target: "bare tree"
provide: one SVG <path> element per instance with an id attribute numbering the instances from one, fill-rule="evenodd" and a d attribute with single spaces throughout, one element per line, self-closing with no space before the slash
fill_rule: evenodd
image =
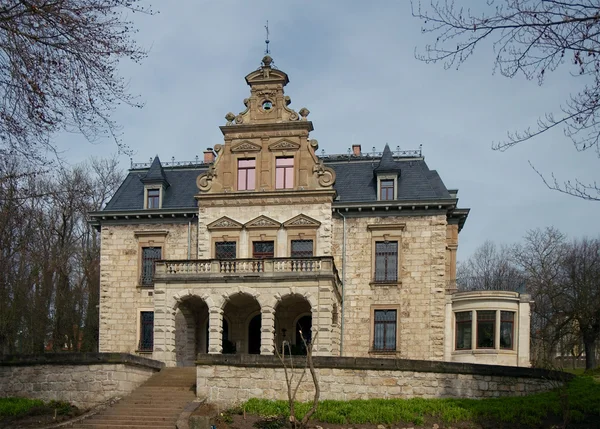
<path id="1" fill-rule="evenodd" d="M 457 270 L 457 287 L 459 291 L 474 290 L 501 290 L 520 291 L 525 292 L 525 279 L 522 273 L 514 263 L 511 258 L 511 249 L 506 246 L 498 246 L 494 243 L 490 241 L 486 241 L 476 249 L 472 256 L 466 261 L 459 264 Z"/>
<path id="2" fill-rule="evenodd" d="M 425 52 L 416 56 L 426 62 L 442 62 L 446 68 L 458 67 L 472 55 L 478 46 L 491 40 L 496 57 L 494 69 L 509 78 L 522 74 L 528 79 L 536 79 L 541 85 L 547 74 L 554 71 L 562 65 L 570 65 L 572 69 L 572 81 L 580 87 L 561 107 L 561 113 L 558 117 L 549 112 L 539 118 L 535 127 L 519 132 L 508 133 L 508 140 L 494 145 L 495 149 L 504 150 L 560 126 L 578 151 L 593 150 L 600 156 L 600 12 L 597 0 L 489 0 L 478 4 L 476 12 L 456 5 L 455 0 L 432 1 L 425 10 L 420 3 L 412 0 L 412 15 L 423 20 L 422 33 L 432 33 L 435 37 L 433 44 L 426 45 Z M 543 180 L 550 188 L 585 199 L 600 201 L 600 186 L 597 182 L 584 183 L 576 179 L 561 184 L 553 175 L 552 180 Z"/>
<path id="3" fill-rule="evenodd" d="M 294 384 L 294 380 L 297 375 L 294 369 L 294 360 L 289 342 L 283 341 L 281 353 L 277 347 L 275 348 L 276 354 L 280 361 L 284 369 L 284 373 L 287 389 L 289 413 L 290 411 L 289 421 L 293 429 L 305 429 L 312 415 L 317 411 L 320 394 L 320 388 L 317 374 L 314 366 L 312 352 L 314 343 L 318 335 L 317 331 L 313 337 L 311 342 L 307 342 L 301 330 L 299 333 L 307 353 L 304 367 L 301 370 L 300 376 Z M 314 393 L 313 402 L 311 407 L 301 420 L 296 417 L 295 404 L 297 392 L 306 374 L 307 369 L 309 370 L 314 387 Z M 287 360 L 285 352 L 287 346 L 289 353 Z"/>
<path id="4" fill-rule="evenodd" d="M 140 106 L 128 92 L 126 83 L 118 74 L 119 60 L 126 59 L 140 61 L 147 54 L 131 39 L 135 29 L 125 14 L 137 12 L 152 13 L 149 9 L 139 5 L 139 0 L 4 0 L 0 6 L 0 156 L 20 155 L 29 160 L 43 161 L 45 153 L 55 151 L 49 135 L 60 130 L 81 132 L 90 141 L 101 135 L 111 136 L 123 151 L 127 150 L 119 138 L 119 128 L 111 118 L 111 112 L 119 103 Z"/>

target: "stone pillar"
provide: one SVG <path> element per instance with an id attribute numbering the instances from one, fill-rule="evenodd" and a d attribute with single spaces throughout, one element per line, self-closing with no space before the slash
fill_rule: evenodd
<path id="1" fill-rule="evenodd" d="M 518 335 L 517 340 L 517 366 L 524 367 L 531 367 L 530 356 L 530 320 L 531 316 L 530 307 L 531 296 L 527 294 L 520 294 L 518 318 L 516 322 L 518 326 L 516 327 Z"/>
<path id="2" fill-rule="evenodd" d="M 223 309 L 219 307 L 209 307 L 209 347 L 208 354 L 221 354 L 223 349 L 222 344 Z"/>
<path id="3" fill-rule="evenodd" d="M 444 361 L 452 362 L 452 353 L 454 346 L 454 318 L 452 308 L 452 294 L 446 294 L 445 307 L 445 325 L 444 332 L 445 336 L 444 341 Z"/>
<path id="4" fill-rule="evenodd" d="M 260 355 L 274 355 L 275 324 L 275 319 L 274 315 L 275 311 L 272 307 L 263 307 L 261 311 L 261 340 Z"/>
<path id="5" fill-rule="evenodd" d="M 313 352 L 314 356 L 333 356 L 332 337 L 333 303 L 333 291 L 329 285 L 320 285 L 319 290 L 317 306 L 312 308 L 312 321 L 313 339 L 318 331 L 317 337 L 314 341 Z"/>
<path id="6" fill-rule="evenodd" d="M 176 366 L 175 337 L 175 311 L 167 305 L 167 299 L 165 291 L 165 285 L 155 284 L 154 299 L 155 308 L 154 309 L 154 336 L 153 359 L 164 362 L 167 367 Z"/>

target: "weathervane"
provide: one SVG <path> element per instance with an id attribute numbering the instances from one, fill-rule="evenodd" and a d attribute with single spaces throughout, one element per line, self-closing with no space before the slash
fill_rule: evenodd
<path id="1" fill-rule="evenodd" d="M 266 55 L 270 54 L 269 45 L 270 41 L 269 40 L 269 32 L 268 21 L 267 19 L 265 27 L 266 31 L 266 38 L 265 42 L 266 44 L 265 55 Z"/>

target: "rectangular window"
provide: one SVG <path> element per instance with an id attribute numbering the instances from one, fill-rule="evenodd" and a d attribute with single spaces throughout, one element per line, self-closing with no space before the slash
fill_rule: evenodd
<path id="1" fill-rule="evenodd" d="M 375 255 L 375 272 L 374 276 L 375 282 L 396 282 L 398 279 L 398 242 L 394 241 L 383 241 L 379 242 L 376 242 Z"/>
<path id="2" fill-rule="evenodd" d="M 383 201 L 394 200 L 394 180 L 381 180 L 380 183 L 380 200 Z"/>
<path id="3" fill-rule="evenodd" d="M 236 259 L 236 242 L 232 242 L 228 241 L 229 242 L 215 242 L 215 258 L 220 260 L 225 259 Z"/>
<path id="4" fill-rule="evenodd" d="M 501 311 L 500 334 L 500 349 L 513 349 L 514 339 L 514 319 L 515 313 L 507 311 Z"/>
<path id="5" fill-rule="evenodd" d="M 255 190 L 255 171 L 256 159 L 238 159 L 238 190 L 242 191 L 245 190 Z"/>
<path id="6" fill-rule="evenodd" d="M 313 240 L 291 240 L 291 258 L 308 258 L 313 256 Z"/>
<path id="7" fill-rule="evenodd" d="M 396 310 L 374 310 L 374 335 L 373 350 L 380 351 L 396 351 L 396 345 L 397 314 Z"/>
<path id="8" fill-rule="evenodd" d="M 142 258 L 141 277 L 140 284 L 143 286 L 153 286 L 154 283 L 155 261 L 162 259 L 162 251 L 161 247 L 142 247 Z"/>
<path id="9" fill-rule="evenodd" d="M 253 258 L 261 259 L 270 258 L 274 258 L 274 241 L 254 241 L 253 244 Z"/>
<path id="10" fill-rule="evenodd" d="M 459 312 L 455 313 L 456 327 L 456 350 L 472 349 L 472 311 L 466 311 L 464 312 Z"/>
<path id="11" fill-rule="evenodd" d="M 138 349 L 140 351 L 153 351 L 153 344 L 154 312 L 150 311 L 142 311 L 140 314 L 140 339 Z"/>
<path id="12" fill-rule="evenodd" d="M 294 164 L 294 157 L 277 157 L 276 160 L 276 189 L 289 189 L 293 188 Z"/>
<path id="13" fill-rule="evenodd" d="M 150 209 L 158 209 L 160 205 L 160 189 L 147 189 L 147 208 Z"/>
<path id="14" fill-rule="evenodd" d="M 496 310 L 485 310 L 483 311 L 477 311 L 477 348 L 495 348 L 495 328 Z"/>

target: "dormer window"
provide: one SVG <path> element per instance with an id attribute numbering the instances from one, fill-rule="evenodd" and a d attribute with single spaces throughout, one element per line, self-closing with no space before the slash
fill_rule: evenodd
<path id="1" fill-rule="evenodd" d="M 397 186 L 398 178 L 397 174 L 377 174 L 378 201 L 392 201 L 397 199 Z"/>
<path id="2" fill-rule="evenodd" d="M 385 180 L 381 180 L 380 183 L 380 200 L 383 201 L 393 200 L 394 198 L 394 180 L 387 179 Z"/>
<path id="3" fill-rule="evenodd" d="M 146 208 L 149 209 L 156 209 L 160 208 L 160 189 L 147 189 L 147 201 Z"/>

